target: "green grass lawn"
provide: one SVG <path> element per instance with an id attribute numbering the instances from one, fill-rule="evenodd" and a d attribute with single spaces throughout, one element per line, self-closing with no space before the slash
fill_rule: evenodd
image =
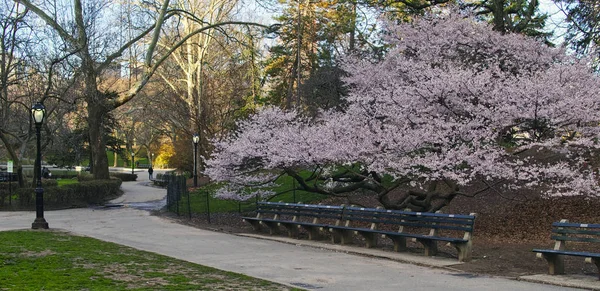
<path id="1" fill-rule="evenodd" d="M 224 271 L 175 259 L 168 257 L 86 237 L 74 236 L 64 232 L 27 230 L 0 232 L 0 290 L 291 290 L 301 290 L 243 275 Z"/>
<path id="2" fill-rule="evenodd" d="M 207 199 L 206 195 L 209 195 L 208 200 L 211 212 L 245 212 L 254 210 L 256 199 L 251 199 L 243 202 L 231 200 L 225 200 L 214 198 L 213 195 L 220 185 L 211 184 L 190 193 L 190 206 L 192 213 L 205 213 L 206 209 Z M 280 185 L 272 190 L 278 193 L 284 193 L 272 198 L 270 201 L 279 202 L 279 201 L 291 203 L 295 203 L 299 202 L 308 203 L 321 200 L 328 196 L 325 195 L 298 190 L 294 192 L 288 190 L 293 189 L 293 178 L 286 176 L 282 176 L 276 181 Z M 180 201 L 180 210 L 187 214 L 187 197 L 183 197 Z M 258 197 L 262 201 L 268 197 Z M 311 174 L 307 172 L 306 175 Z"/>
<path id="3" fill-rule="evenodd" d="M 74 179 L 61 179 L 57 181 L 59 187 L 65 185 L 75 184 L 79 183 L 79 181 Z"/>
<path id="4" fill-rule="evenodd" d="M 131 167 L 131 165 L 128 159 L 126 162 L 122 159 L 120 155 L 117 155 L 117 165 L 118 167 L 122 167 L 126 166 L 127 167 Z M 108 164 L 111 168 L 114 164 L 114 153 L 111 151 L 107 151 Z M 139 164 L 149 164 L 149 160 L 145 157 L 135 157 L 135 162 L 139 162 Z"/>

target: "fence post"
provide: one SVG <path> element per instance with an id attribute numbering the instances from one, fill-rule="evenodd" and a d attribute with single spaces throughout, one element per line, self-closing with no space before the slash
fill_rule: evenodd
<path id="1" fill-rule="evenodd" d="M 188 217 L 191 221 L 192 216 L 191 209 L 190 195 L 190 191 L 188 189 L 186 184 L 186 180 L 184 176 L 184 188 L 187 194 L 188 202 L 187 200 L 188 212 Z M 195 187 L 194 189 L 196 189 Z"/>
<path id="2" fill-rule="evenodd" d="M 206 196 L 206 201 L 207 209 L 206 207 L 207 216 L 207 220 L 209 224 L 211 223 L 210 218 L 210 216 L 209 193 L 208 191 L 204 191 Z"/>
<path id="3" fill-rule="evenodd" d="M 181 184 L 180 182 L 181 180 L 179 176 L 173 176 L 173 180 L 175 183 L 175 189 L 177 189 L 175 192 L 176 197 L 175 197 L 177 208 L 177 216 L 181 216 L 181 212 L 179 210 L 179 201 L 181 201 Z"/>

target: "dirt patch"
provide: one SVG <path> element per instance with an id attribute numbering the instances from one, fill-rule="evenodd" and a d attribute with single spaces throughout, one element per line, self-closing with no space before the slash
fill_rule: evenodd
<path id="1" fill-rule="evenodd" d="M 49 250 L 46 250 L 38 252 L 28 251 L 21 253 L 22 256 L 30 258 L 36 258 L 45 257 L 50 255 L 54 255 L 57 253 Z"/>
<path id="2" fill-rule="evenodd" d="M 567 219 L 572 222 L 587 223 L 600 223 L 600 217 L 597 213 L 600 208 L 600 198 L 591 199 L 580 197 L 566 197 L 547 199 L 536 198 L 532 195 L 518 193 L 518 195 L 481 195 L 474 198 L 458 197 L 442 212 L 462 214 L 477 213 L 474 235 L 473 254 L 473 261 L 453 267 L 459 270 L 470 273 L 513 277 L 547 273 L 547 263 L 542 259 L 538 259 L 531 249 L 538 248 L 553 248 L 553 242 L 550 238 L 552 222 Z M 236 213 L 211 213 L 211 224 L 207 223 L 206 215 L 193 216 L 191 220 L 168 213 L 157 213 L 171 218 L 181 223 L 200 228 L 231 233 L 255 233 L 249 224 L 243 222 L 241 218 L 244 214 Z M 583 258 L 565 257 L 565 270 L 567 274 L 598 276 L 598 272 L 594 264 L 586 264 Z M 327 199 L 321 203 L 328 205 L 353 204 L 371 207 L 378 206 L 377 200 L 360 195 L 343 198 Z M 456 252 L 452 247 L 440 245 L 440 256 L 456 257 Z M 580 250 L 593 250 L 593 246 L 571 243 L 570 246 Z M 392 251 L 392 243 L 382 238 L 380 248 Z M 419 244 L 412 244 L 410 251 L 423 254 Z M 361 247 L 364 243 L 357 237 L 356 246 Z"/>

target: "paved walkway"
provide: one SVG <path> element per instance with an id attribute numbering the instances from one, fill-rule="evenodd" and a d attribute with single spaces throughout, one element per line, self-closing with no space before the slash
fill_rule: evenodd
<path id="1" fill-rule="evenodd" d="M 148 211 L 140 210 L 128 207 L 97 209 L 76 209 L 46 212 L 45 216 L 51 228 L 60 228 L 76 233 L 141 249 L 220 269 L 244 274 L 306 289 L 329 290 L 577 290 L 567 288 L 499 278 L 473 275 L 453 272 L 442 268 L 430 268 L 389 260 L 346 253 L 343 249 L 336 251 L 244 236 L 240 236 L 198 229 L 178 224 L 165 219 L 149 215 Z M 142 181 L 122 183 L 126 194 L 115 202 L 127 206 L 130 202 L 139 203 L 145 201 L 140 197 L 147 197 L 146 201 L 164 197 L 165 190 L 147 186 L 147 175 L 141 174 Z M 35 212 L 0 212 L 0 230 L 29 229 L 35 217 Z"/>

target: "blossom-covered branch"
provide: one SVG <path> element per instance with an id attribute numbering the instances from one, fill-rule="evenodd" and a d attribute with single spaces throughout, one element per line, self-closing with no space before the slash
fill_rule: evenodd
<path id="1" fill-rule="evenodd" d="M 596 175 L 587 161 L 598 147 L 600 112 L 600 81 L 583 60 L 571 58 L 561 49 L 550 48 L 541 43 L 520 35 L 496 33 L 487 25 L 454 13 L 449 15 L 423 17 L 410 23 L 388 25 L 388 42 L 394 47 L 381 62 L 349 57 L 344 60 L 344 69 L 350 75 L 344 80 L 351 90 L 344 111 L 323 111 L 314 119 L 306 119 L 295 112 L 287 112 L 277 108 L 266 108 L 248 120 L 241 122 L 238 131 L 227 140 L 215 144 L 216 151 L 208 162 L 206 173 L 214 180 L 242 184 L 248 179 L 258 179 L 247 170 L 264 174 L 287 173 L 298 180 L 301 188 L 321 193 L 339 193 L 344 190 L 367 189 L 376 194 L 380 202 L 389 208 L 408 207 L 418 210 L 432 211 L 444 206 L 457 195 L 464 194 L 458 189 L 476 179 L 509 181 L 504 186 L 510 189 L 543 185 L 549 191 L 545 195 L 599 195 Z M 313 169 L 317 166 L 336 169 L 358 167 L 352 179 L 334 181 L 332 175 L 322 174 L 321 181 L 329 179 L 338 183 L 327 189 L 323 183 L 308 184 L 295 169 Z M 559 153 L 563 160 L 550 162 L 533 160 L 529 152 L 543 150 Z M 397 199 L 391 199 L 390 191 L 406 183 L 416 187 Z M 391 181 L 382 181 L 381 175 L 389 175 Z M 424 185 L 446 185 L 429 189 Z"/>

